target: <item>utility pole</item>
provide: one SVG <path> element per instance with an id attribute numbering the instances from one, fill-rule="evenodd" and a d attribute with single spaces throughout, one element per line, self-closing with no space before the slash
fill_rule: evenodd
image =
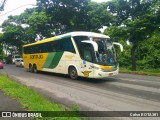
<path id="1" fill-rule="evenodd" d="M 0 11 L 3 11 L 4 10 L 4 6 L 5 6 L 7 0 L 2 0 L 0 4 Z"/>

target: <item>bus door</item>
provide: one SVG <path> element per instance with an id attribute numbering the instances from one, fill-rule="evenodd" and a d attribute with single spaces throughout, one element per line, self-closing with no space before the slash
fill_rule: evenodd
<path id="1" fill-rule="evenodd" d="M 81 51 L 82 49 L 81 53 L 82 57 L 81 55 L 82 59 L 81 64 L 81 70 L 82 76 L 87 77 L 93 77 L 94 75 L 94 71 L 92 65 L 93 67 L 94 56 L 94 52 L 92 44 L 88 43 L 81 43 L 82 45 Z"/>

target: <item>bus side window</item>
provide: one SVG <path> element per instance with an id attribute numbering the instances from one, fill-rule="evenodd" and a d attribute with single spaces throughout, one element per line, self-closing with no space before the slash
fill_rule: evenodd
<path id="1" fill-rule="evenodd" d="M 29 49 L 30 47 L 29 52 L 29 53 L 34 54 L 35 50 L 34 51 L 34 46 L 30 46 Z"/>
<path id="2" fill-rule="evenodd" d="M 28 48 L 29 47 L 24 47 L 24 54 L 28 54 L 29 53 Z"/>
<path id="3" fill-rule="evenodd" d="M 75 53 L 75 50 L 73 44 L 71 40 L 71 38 L 65 38 L 62 43 L 63 45 L 63 51 L 67 51 L 70 52 Z"/>
<path id="4" fill-rule="evenodd" d="M 42 52 L 41 45 L 37 45 L 37 53 L 41 53 Z"/>
<path id="5" fill-rule="evenodd" d="M 61 52 L 62 50 L 62 41 L 58 40 L 54 42 L 55 44 L 55 51 L 57 52 Z"/>
<path id="6" fill-rule="evenodd" d="M 48 52 L 56 52 L 55 47 L 55 43 L 53 42 L 49 42 L 48 45 Z"/>
<path id="7" fill-rule="evenodd" d="M 48 47 L 49 44 L 48 43 L 44 43 L 43 46 L 43 53 L 49 52 L 48 51 L 49 45 Z"/>

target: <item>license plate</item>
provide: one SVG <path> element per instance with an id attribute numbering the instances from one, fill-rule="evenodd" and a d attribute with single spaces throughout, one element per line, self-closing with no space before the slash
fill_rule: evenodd
<path id="1" fill-rule="evenodd" d="M 109 76 L 112 76 L 113 74 L 114 73 L 109 73 Z"/>

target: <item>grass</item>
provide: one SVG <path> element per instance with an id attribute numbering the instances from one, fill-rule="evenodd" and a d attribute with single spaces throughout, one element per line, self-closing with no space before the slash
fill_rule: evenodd
<path id="1" fill-rule="evenodd" d="M 5 75 L 1 75 L 0 73 L 0 90 L 1 90 L 7 95 L 14 99 L 18 100 L 23 107 L 24 108 L 28 111 L 66 111 L 67 109 L 61 105 L 59 104 L 54 103 L 51 101 L 50 101 L 34 91 L 27 87 L 15 82 L 9 78 Z M 63 117 L 51 118 L 51 117 L 46 118 L 48 117 L 44 118 L 36 118 L 38 119 L 51 120 L 49 119 L 64 120 L 69 120 L 67 119 L 74 120 L 79 120 L 82 118 L 78 117 Z"/>
<path id="2" fill-rule="evenodd" d="M 145 75 L 156 76 L 160 76 L 160 69 L 151 69 L 141 70 L 133 71 L 129 69 L 120 67 L 120 72 L 123 73 L 127 73 L 136 74 Z"/>

